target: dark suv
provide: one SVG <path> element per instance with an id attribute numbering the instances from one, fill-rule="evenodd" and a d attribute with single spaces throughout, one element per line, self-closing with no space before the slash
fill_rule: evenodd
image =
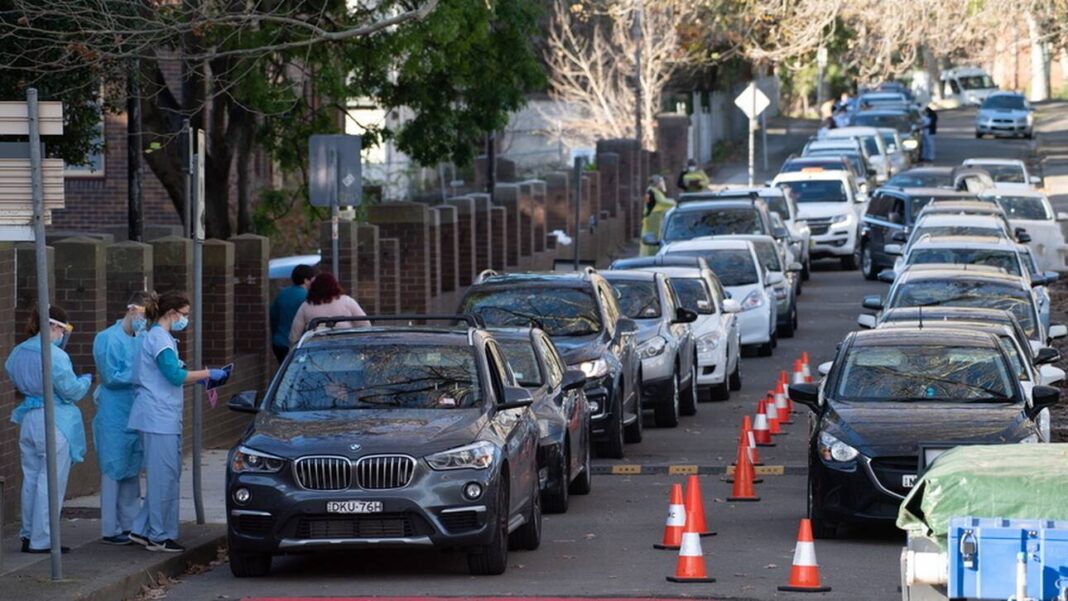
<path id="1" fill-rule="evenodd" d="M 229 403 L 231 409 L 257 415 L 229 455 L 226 479 L 226 505 L 231 572 L 239 578 L 268 574 L 273 554 L 368 547 L 459 548 L 466 550 L 471 574 L 499 574 L 506 571 L 508 548 L 538 548 L 542 522 L 537 463 L 538 429 L 529 392 L 518 387 L 498 342 L 468 316 L 468 327 L 379 326 L 399 318 L 366 317 L 374 327 L 328 328 L 342 319 L 316 319 L 280 367 L 261 403 L 257 403 L 254 391 L 238 394 Z"/>
<path id="2" fill-rule="evenodd" d="M 499 274 L 485 271 L 468 290 L 460 305 L 460 312 L 477 316 L 491 327 L 534 326 L 548 334 L 569 367 L 581 370 L 588 378 L 585 390 L 591 413 L 591 432 L 599 444 L 598 453 L 611 458 L 622 458 L 624 442 L 639 442 L 642 437 L 639 362 L 635 339 L 638 324 L 624 316 L 611 285 L 591 267 L 575 273 L 541 273 Z"/>
<path id="3" fill-rule="evenodd" d="M 755 191 L 746 198 L 739 198 L 736 192 L 728 190 L 719 192 L 702 192 L 681 194 L 677 205 L 665 214 L 659 238 L 652 234 L 645 234 L 641 243 L 650 246 L 660 246 L 667 243 L 707 236 L 746 234 L 772 235 L 771 218 L 766 204 Z"/>

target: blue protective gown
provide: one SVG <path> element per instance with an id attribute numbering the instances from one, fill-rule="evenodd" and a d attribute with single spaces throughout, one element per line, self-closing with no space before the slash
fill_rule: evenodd
<path id="1" fill-rule="evenodd" d="M 136 476 L 141 469 L 143 452 L 138 432 L 127 427 L 134 398 L 133 366 L 140 346 L 140 338 L 127 335 L 120 320 L 112 326 L 100 332 L 94 340 L 93 355 L 100 381 L 94 395 L 97 411 L 93 424 L 94 443 L 98 453 L 101 472 L 114 480 L 119 481 Z"/>

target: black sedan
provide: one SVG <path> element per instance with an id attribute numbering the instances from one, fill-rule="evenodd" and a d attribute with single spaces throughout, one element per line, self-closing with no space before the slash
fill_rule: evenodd
<path id="1" fill-rule="evenodd" d="M 231 571 L 238 577 L 267 575 L 273 555 L 307 551 L 388 547 L 459 548 L 467 551 L 469 571 L 474 574 L 500 574 L 507 568 L 508 547 L 534 549 L 541 542 L 541 506 L 537 466 L 538 428 L 529 391 L 510 385 L 514 380 L 498 341 L 471 321 L 467 328 L 398 327 L 340 328 L 310 331 L 288 355 L 260 404 L 254 392 L 237 395 L 229 408 L 257 415 L 228 457 L 226 503 Z"/>
<path id="2" fill-rule="evenodd" d="M 587 495 L 592 489 L 591 444 L 589 429 L 590 411 L 583 388 L 586 382 L 586 376 L 579 370 L 568 370 L 551 340 L 544 332 L 536 328 L 492 329 L 494 336 L 500 343 L 518 384 L 531 392 L 534 400 L 532 408 L 537 417 L 540 434 L 538 460 L 543 506 L 548 513 L 562 513 L 567 511 L 570 493 Z"/>
<path id="3" fill-rule="evenodd" d="M 989 333 L 936 327 L 875 330 L 851 333 L 844 341 L 823 383 L 790 385 L 790 398 L 811 408 L 817 416 L 809 445 L 809 514 L 816 537 L 833 538 L 842 524 L 876 521 L 893 523 L 901 502 L 915 482 L 921 466 L 946 448 L 966 444 L 1030 443 L 1043 441 L 1034 417 L 1059 399 L 1058 389 L 1036 385 L 1026 392 L 995 337 Z"/>

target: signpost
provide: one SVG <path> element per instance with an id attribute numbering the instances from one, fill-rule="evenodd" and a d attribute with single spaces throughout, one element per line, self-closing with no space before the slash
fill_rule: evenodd
<path id="1" fill-rule="evenodd" d="M 575 204 L 574 211 L 574 222 L 575 224 L 573 244 L 573 263 L 574 271 L 578 272 L 580 268 L 580 248 L 579 243 L 582 226 L 581 221 L 582 179 L 583 172 L 586 162 L 586 157 L 582 155 L 574 157 Z"/>
<path id="2" fill-rule="evenodd" d="M 817 77 L 817 106 L 820 108 L 826 99 L 825 80 L 825 70 L 828 64 L 828 52 L 826 46 L 820 46 L 817 51 L 817 66 L 818 70 Z"/>
<path id="3" fill-rule="evenodd" d="M 339 206 L 359 206 L 362 201 L 362 183 L 361 138 L 355 135 L 333 134 L 335 135 L 312 135 L 309 140 L 309 201 L 312 206 L 331 208 L 331 244 L 332 272 L 340 282 L 339 263 Z"/>
<path id="4" fill-rule="evenodd" d="M 191 217 L 190 230 L 193 243 L 193 290 L 192 307 L 193 329 L 193 351 L 192 364 L 198 369 L 203 369 L 203 246 L 205 235 L 204 210 L 205 201 L 205 165 L 206 147 L 204 130 L 189 131 L 192 170 L 189 174 L 190 182 L 188 186 L 192 193 L 187 199 Z M 194 506 L 197 524 L 205 523 L 202 482 L 203 412 L 203 386 L 194 386 L 192 392 L 193 435 L 192 448 L 193 460 L 192 471 Z"/>
<path id="5" fill-rule="evenodd" d="M 746 115 L 749 119 L 748 140 L 748 186 L 753 187 L 755 182 L 754 149 L 757 119 L 766 109 L 771 102 L 764 93 L 756 86 L 755 82 L 751 82 L 736 98 L 734 102 Z"/>

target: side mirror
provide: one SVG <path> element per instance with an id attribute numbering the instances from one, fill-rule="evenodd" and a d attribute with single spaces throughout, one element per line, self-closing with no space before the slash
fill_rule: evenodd
<path id="1" fill-rule="evenodd" d="M 1047 386 L 1051 386 L 1065 380 L 1066 375 L 1064 370 L 1050 365 L 1039 366 L 1039 384 Z"/>
<path id="2" fill-rule="evenodd" d="M 564 374 L 561 386 L 563 391 L 569 391 L 578 389 L 582 389 L 586 385 L 587 379 L 585 375 L 581 370 L 573 369 L 569 369 Z"/>
<path id="3" fill-rule="evenodd" d="M 1029 417 L 1034 418 L 1043 410 L 1056 405 L 1059 401 L 1060 392 L 1058 388 L 1043 385 L 1033 386 L 1031 393 L 1031 404 L 1026 407 L 1025 412 Z"/>
<path id="4" fill-rule="evenodd" d="M 833 364 L 833 362 L 826 362 L 819 364 L 817 370 L 820 375 L 824 377 L 828 375 Z"/>
<path id="5" fill-rule="evenodd" d="M 1048 336 L 1050 340 L 1062 338 L 1068 335 L 1068 327 L 1063 324 L 1052 324 L 1049 329 Z"/>
<path id="6" fill-rule="evenodd" d="M 1059 280 L 1060 274 L 1054 271 L 1047 271 L 1042 273 L 1045 278 L 1047 284 L 1051 284 Z"/>
<path id="7" fill-rule="evenodd" d="M 257 405 L 257 392 L 254 390 L 247 390 L 235 394 L 230 400 L 227 405 L 229 409 L 236 412 L 249 413 L 258 413 L 259 409 Z"/>
<path id="8" fill-rule="evenodd" d="M 909 234 L 904 231 L 897 231 L 892 234 L 891 239 L 892 241 L 900 243 L 908 243 Z"/>
<path id="9" fill-rule="evenodd" d="M 788 264 L 788 271 L 793 272 L 799 272 L 803 271 L 803 267 L 801 263 L 795 261 Z"/>
<path id="10" fill-rule="evenodd" d="M 877 274 L 877 279 L 882 282 L 889 283 L 893 283 L 896 278 L 896 271 L 890 269 L 886 269 Z"/>
<path id="11" fill-rule="evenodd" d="M 790 400 L 804 405 L 808 407 L 814 412 L 818 413 L 820 409 L 819 398 L 819 386 L 813 383 L 800 383 L 798 384 L 793 384 L 788 387 L 788 395 Z"/>
<path id="12" fill-rule="evenodd" d="M 865 194 L 869 193 L 869 188 L 867 182 L 862 182 L 858 184 L 859 191 Z"/>
<path id="13" fill-rule="evenodd" d="M 738 313 L 742 311 L 741 306 L 739 302 L 733 299 L 729 298 L 725 298 L 722 303 L 722 307 L 724 312 L 729 313 Z"/>
<path id="14" fill-rule="evenodd" d="M 863 298 L 862 304 L 863 308 L 876 311 L 879 311 L 883 310 L 884 306 L 882 298 L 878 295 L 868 295 Z"/>
<path id="15" fill-rule="evenodd" d="M 1068 221 L 1068 212 L 1057 212 L 1056 215 L 1056 220 L 1059 221 Z"/>
<path id="16" fill-rule="evenodd" d="M 1041 177 L 1033 175 L 1028 179 L 1030 179 L 1030 183 L 1037 186 L 1037 185 L 1041 185 L 1042 181 Z"/>
<path id="17" fill-rule="evenodd" d="M 777 285 L 781 284 L 786 280 L 781 272 L 770 272 L 767 277 L 767 285 Z"/>
<path id="18" fill-rule="evenodd" d="M 659 247 L 661 243 L 655 234 L 649 233 L 643 235 L 641 241 L 643 245 L 650 246 Z"/>
<path id="19" fill-rule="evenodd" d="M 632 334 L 637 333 L 639 329 L 637 323 L 633 320 L 628 318 L 624 318 L 619 320 L 618 324 L 620 332 L 624 334 Z"/>
<path id="20" fill-rule="evenodd" d="M 1051 279 L 1049 272 L 1033 275 L 1031 277 L 1031 286 L 1034 287 L 1046 286 L 1053 282 L 1057 280 L 1056 276 Z"/>
<path id="21" fill-rule="evenodd" d="M 884 253 L 888 255 L 895 256 L 900 256 L 904 253 L 901 244 L 888 244 L 884 246 Z"/>
<path id="22" fill-rule="evenodd" d="M 528 407 L 533 403 L 533 399 L 529 391 L 521 387 L 510 387 L 505 387 L 504 396 L 504 400 L 496 405 L 497 410 L 506 410 L 523 408 Z"/>
<path id="23" fill-rule="evenodd" d="M 1028 232 L 1023 228 L 1016 228 L 1014 233 L 1017 242 L 1026 244 L 1032 241 L 1032 239 Z"/>
<path id="24" fill-rule="evenodd" d="M 1040 348 L 1034 359 L 1034 363 L 1037 365 L 1041 365 L 1053 363 L 1060 361 L 1061 357 L 1059 352 L 1057 349 L 1050 347 Z"/>
<path id="25" fill-rule="evenodd" d="M 858 326 L 867 329 L 873 329 L 877 326 L 877 321 L 875 316 L 871 314 L 862 314 L 858 316 L 857 321 Z"/>
<path id="26" fill-rule="evenodd" d="M 694 311 L 684 307 L 678 307 L 676 310 L 676 314 L 674 323 L 692 323 L 698 318 L 698 314 Z"/>

